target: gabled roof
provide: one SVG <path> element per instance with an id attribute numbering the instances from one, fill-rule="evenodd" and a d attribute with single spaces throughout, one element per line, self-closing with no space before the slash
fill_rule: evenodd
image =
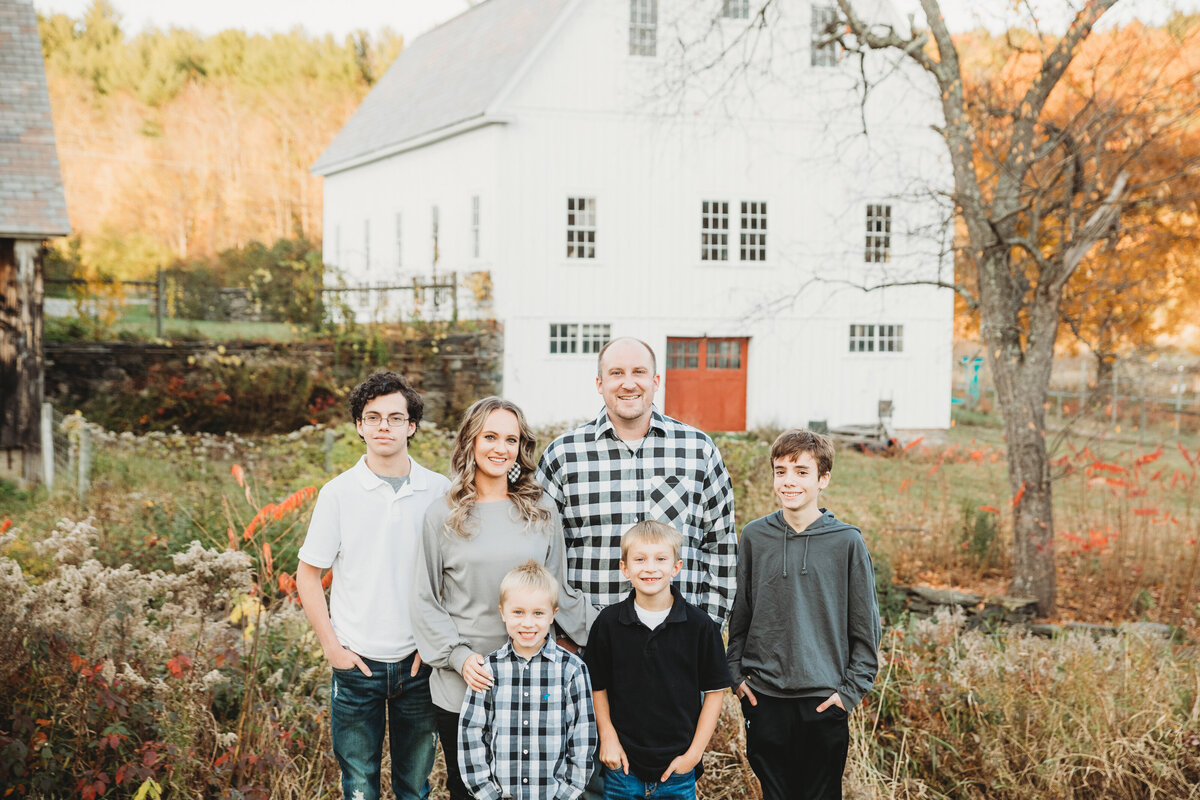
<path id="1" fill-rule="evenodd" d="M 33 5 L 25 0 L 0 0 L 0 238 L 41 238 L 70 233 L 60 167 L 57 154 L 37 18 Z"/>
<path id="2" fill-rule="evenodd" d="M 570 0 L 487 0 L 427 33 L 406 46 L 311 169 L 314 174 L 325 175 L 399 151 L 419 139 L 475 121 L 482 124 L 491 105 L 518 74 L 538 43 L 542 40 Z"/>

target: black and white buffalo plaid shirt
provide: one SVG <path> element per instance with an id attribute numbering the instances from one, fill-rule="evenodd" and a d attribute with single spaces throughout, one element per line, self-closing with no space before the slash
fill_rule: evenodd
<path id="1" fill-rule="evenodd" d="M 642 519 L 654 519 L 675 526 L 683 535 L 683 568 L 675 583 L 687 600 L 707 612 L 721 625 L 727 619 L 735 595 L 737 537 L 734 518 L 734 498 L 729 475 L 716 447 L 707 434 L 653 410 L 649 431 L 636 452 L 617 437 L 605 410 L 594 420 L 554 440 L 543 453 L 535 477 L 561 512 L 568 564 L 567 582 L 585 593 L 593 605 L 601 609 L 622 600 L 632 588 L 619 571 L 621 534 Z"/>
<path id="2" fill-rule="evenodd" d="M 598 743 L 587 670 L 582 660 L 548 639 L 540 651 L 527 660 L 513 652 L 511 641 L 484 659 L 494 678 L 493 686 L 483 691 L 467 691 L 460 716 L 458 746 L 460 772 L 466 788 L 479 800 L 510 798 L 517 800 L 575 800 L 582 795 L 590 774 L 592 758 Z"/>

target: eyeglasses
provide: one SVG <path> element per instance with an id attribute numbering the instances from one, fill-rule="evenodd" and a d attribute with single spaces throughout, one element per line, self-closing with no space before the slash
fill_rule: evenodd
<path id="1" fill-rule="evenodd" d="M 378 427 L 383 421 L 384 417 L 378 413 L 370 412 L 363 415 L 361 420 L 364 426 L 369 427 Z M 395 428 L 404 425 L 410 418 L 400 414 L 391 414 L 386 417 L 389 428 Z"/>

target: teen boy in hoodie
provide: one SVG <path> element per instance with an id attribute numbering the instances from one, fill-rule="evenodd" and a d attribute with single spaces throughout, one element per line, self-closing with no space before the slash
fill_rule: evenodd
<path id="1" fill-rule="evenodd" d="M 795 428 L 778 436 L 771 449 L 775 493 L 782 509 L 745 525 L 739 547 L 736 595 L 730 619 L 727 659 L 745 719 L 748 759 L 762 786 L 764 800 L 836 800 L 842 797 L 841 786 L 849 740 L 848 715 L 871 688 L 877 672 L 880 629 L 872 563 L 859 528 L 841 522 L 819 505 L 819 494 L 830 482 L 834 450 L 828 437 Z"/>

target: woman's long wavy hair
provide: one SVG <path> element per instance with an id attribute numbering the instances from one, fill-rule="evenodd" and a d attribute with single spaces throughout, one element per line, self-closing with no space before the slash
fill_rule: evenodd
<path id="1" fill-rule="evenodd" d="M 493 395 L 475 402 L 467 411 L 458 431 L 450 461 L 453 478 L 446 498 L 451 511 L 446 521 L 447 530 L 468 539 L 472 534 L 466 526 L 476 501 L 474 448 L 476 440 L 483 430 L 488 415 L 495 410 L 506 410 L 514 414 L 518 422 L 519 436 L 517 460 L 521 473 L 517 481 L 508 481 L 508 495 L 519 515 L 528 524 L 534 523 L 543 524 L 550 520 L 550 511 L 541 505 L 542 487 L 534 480 L 536 441 L 520 408 L 511 402 Z"/>

